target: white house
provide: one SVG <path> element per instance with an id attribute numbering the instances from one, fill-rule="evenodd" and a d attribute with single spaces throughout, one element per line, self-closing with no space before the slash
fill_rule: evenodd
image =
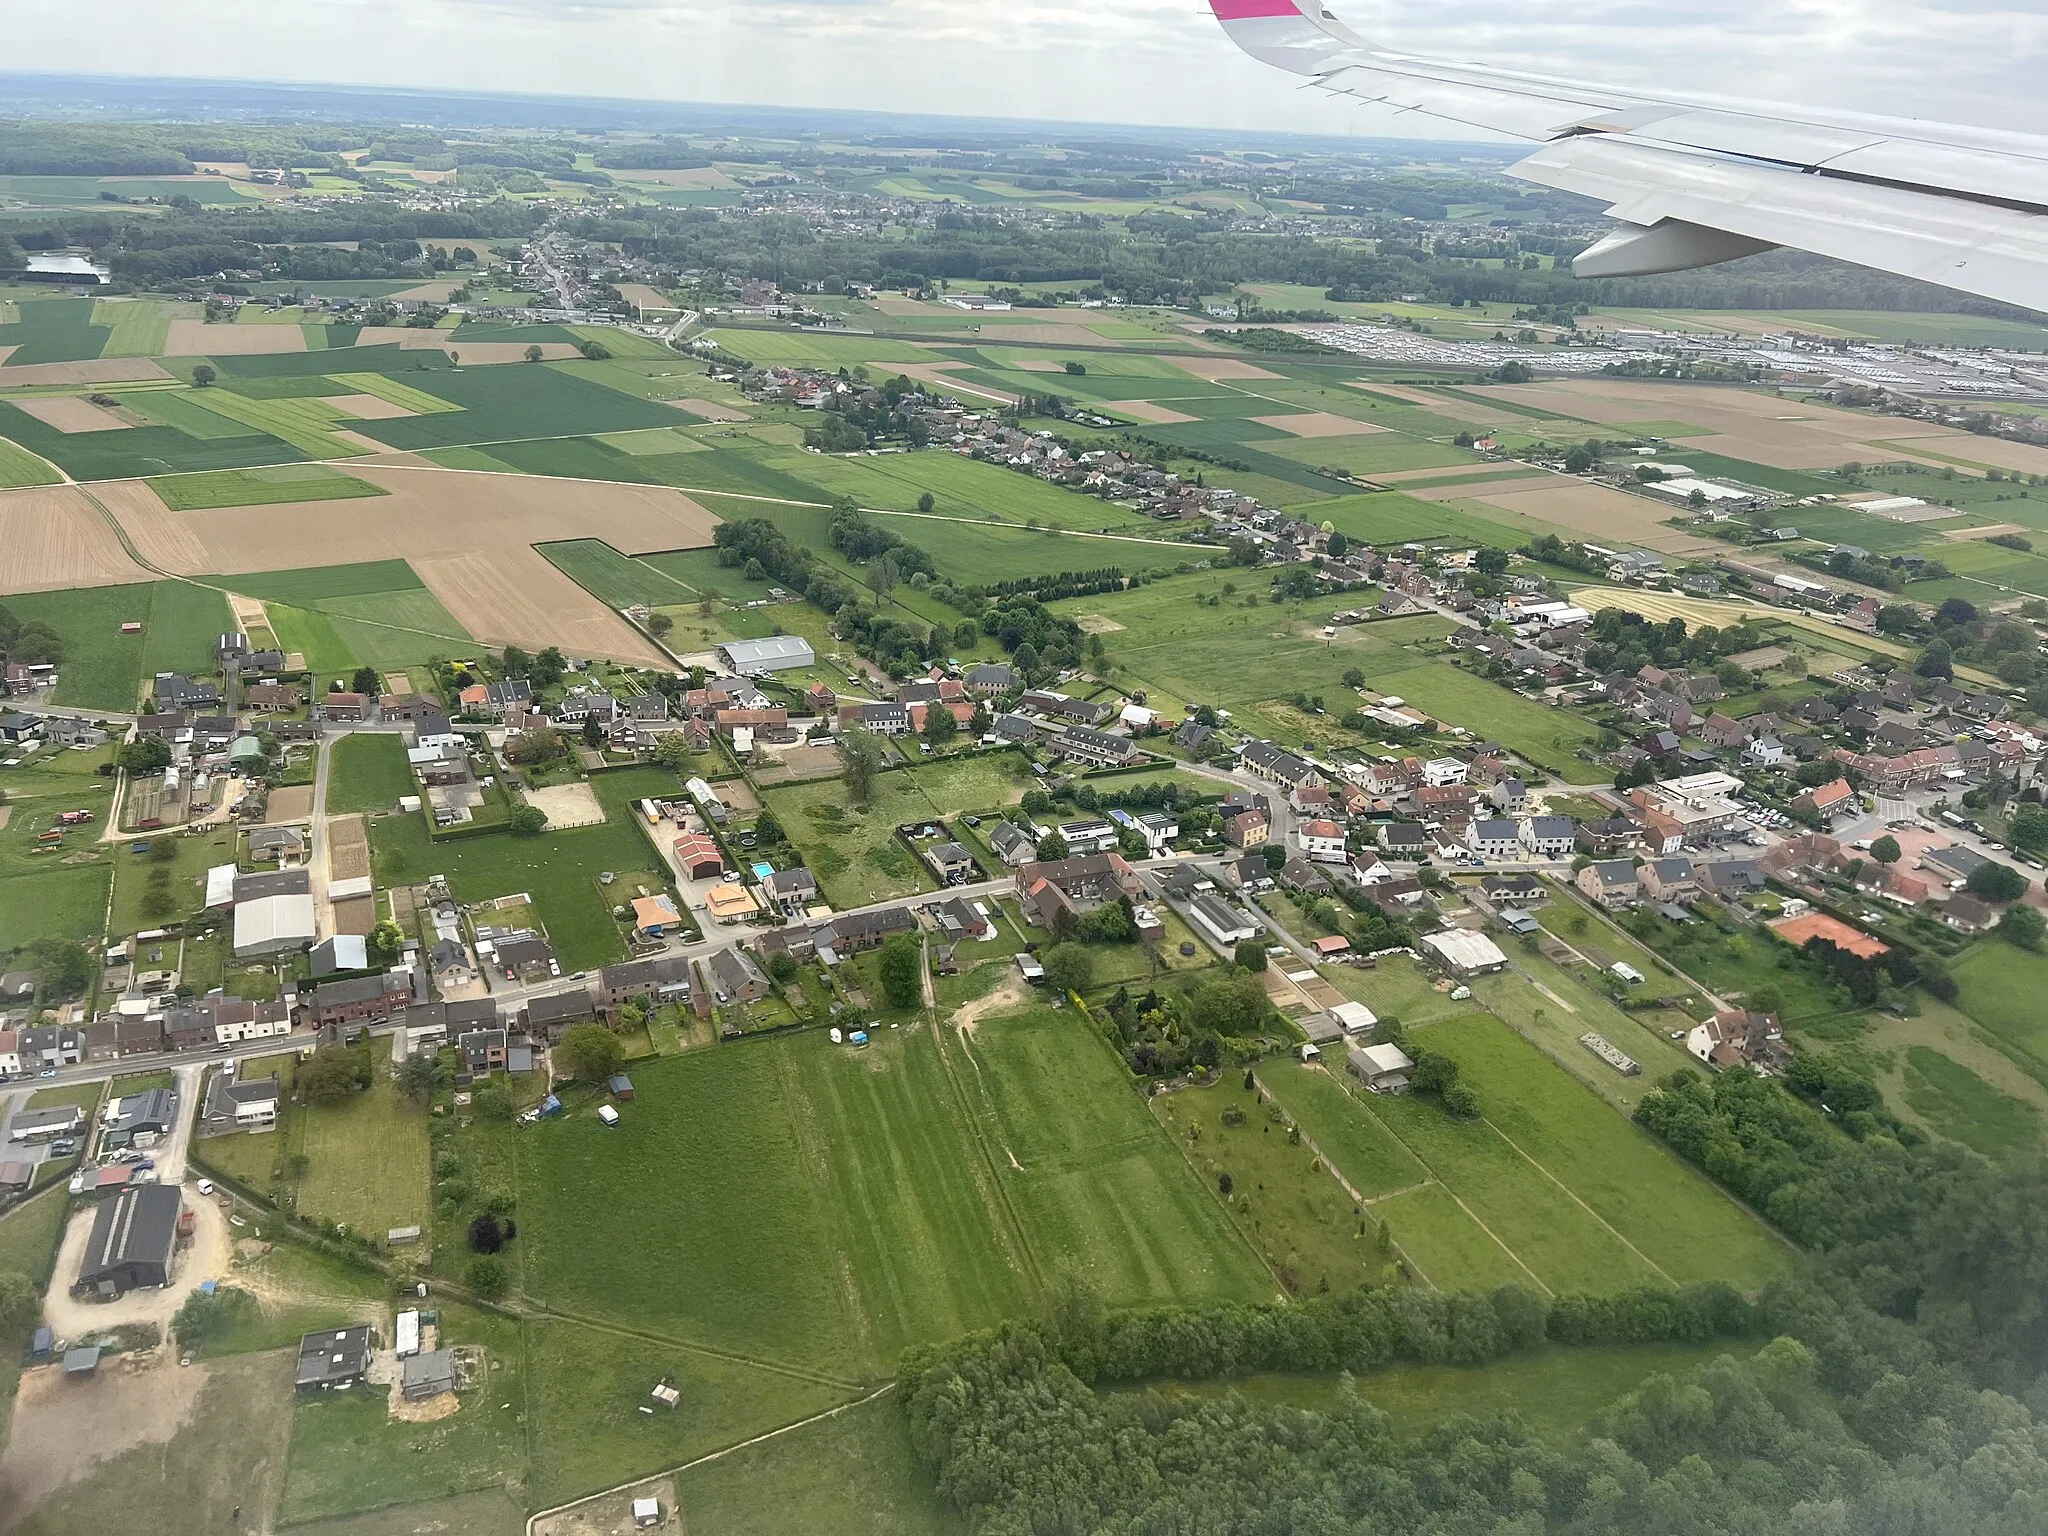
<path id="1" fill-rule="evenodd" d="M 1520 829 L 1514 821 L 1501 818 L 1483 818 L 1473 821 L 1467 833 L 1468 843 L 1479 856 L 1485 859 L 1506 861 L 1520 858 L 1522 851 Z"/>
<path id="2" fill-rule="evenodd" d="M 1521 825 L 1520 840 L 1523 849 L 1529 857 L 1555 859 L 1569 857 L 1575 848 L 1576 824 L 1569 816 L 1539 816 L 1527 818 Z"/>
<path id="3" fill-rule="evenodd" d="M 1442 757 L 1428 760 L 1423 765 L 1423 778 L 1425 785 L 1433 787 L 1467 783 L 1468 764 L 1454 758 Z"/>
<path id="4" fill-rule="evenodd" d="M 1306 820 L 1297 827 L 1295 835 L 1297 843 L 1304 856 L 1313 862 L 1342 865 L 1348 861 L 1345 829 L 1333 820 Z"/>

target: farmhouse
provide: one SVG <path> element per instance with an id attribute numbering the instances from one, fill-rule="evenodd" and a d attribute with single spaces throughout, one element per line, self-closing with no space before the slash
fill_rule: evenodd
<path id="1" fill-rule="evenodd" d="M 304 1335 L 300 1343 L 295 1382 L 297 1391 L 348 1388 L 360 1382 L 369 1370 L 375 1334 L 368 1324 L 339 1330 L 328 1330 Z"/>
<path id="2" fill-rule="evenodd" d="M 161 1287 L 169 1283 L 182 1200 L 179 1188 L 169 1185 L 145 1185 L 126 1189 L 97 1206 L 73 1294 L 116 1297 L 136 1289 Z"/>

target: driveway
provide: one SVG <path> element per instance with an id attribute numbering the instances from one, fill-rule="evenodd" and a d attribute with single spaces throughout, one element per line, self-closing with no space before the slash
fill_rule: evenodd
<path id="1" fill-rule="evenodd" d="M 72 1217 L 66 1229 L 44 1305 L 44 1319 L 61 1338 L 78 1338 L 115 1325 L 150 1322 L 165 1328 L 191 1290 L 207 1279 L 224 1281 L 229 1277 L 232 1252 L 231 1229 L 218 1203 L 185 1190 L 185 1208 L 197 1215 L 192 1243 L 176 1251 L 170 1283 L 161 1288 L 132 1291 L 111 1302 L 75 1300 L 70 1293 L 84 1257 L 96 1207 L 89 1206 Z"/>

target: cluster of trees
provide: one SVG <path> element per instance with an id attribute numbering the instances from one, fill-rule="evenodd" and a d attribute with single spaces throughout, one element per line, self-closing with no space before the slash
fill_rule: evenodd
<path id="1" fill-rule="evenodd" d="M 2048 605 L 2035 598 L 2023 605 L 2022 616 L 1987 617 L 1965 599 L 1945 599 L 1930 617 L 1932 633 L 1914 666 L 1916 675 L 1939 681 L 1952 680 L 1956 663 L 1972 665 L 1994 673 L 2005 685 L 2026 690 L 2028 708 L 2037 714 L 2048 714 L 2048 656 L 2041 655 L 2032 625 L 2023 621 L 2048 614 Z"/>
<path id="2" fill-rule="evenodd" d="M 1083 571 L 1066 571 L 1038 577 L 1019 578 L 990 585 L 973 586 L 965 589 L 965 596 L 984 598 L 1000 598 L 1018 595 L 1031 595 L 1046 603 L 1068 597 L 1119 591 L 1126 585 L 1126 575 L 1120 567 L 1112 566 Z"/>
<path id="3" fill-rule="evenodd" d="M 63 638 L 44 621 L 33 619 L 23 620 L 4 605 L 0 605 L 0 662 L 16 662 L 32 664 L 61 662 L 64 652 Z"/>
<path id="4" fill-rule="evenodd" d="M 1381 1039 L 1404 1049 L 1415 1064 L 1409 1074 L 1410 1086 L 1416 1094 L 1434 1099 L 1447 1113 L 1458 1119 L 1477 1119 L 1483 1111 L 1472 1088 L 1460 1080 L 1460 1066 L 1454 1058 L 1409 1040 L 1398 1018 L 1389 1016 L 1379 1021 L 1375 1032 Z"/>
<path id="5" fill-rule="evenodd" d="M 851 498 L 843 497 L 834 501 L 829 537 L 833 547 L 855 563 L 889 560 L 893 574 L 888 586 L 922 572 L 928 579 L 936 574 L 936 567 L 929 553 L 868 518 Z"/>
<path id="6" fill-rule="evenodd" d="M 1657 622 L 1625 609 L 1603 608 L 1594 615 L 1591 626 L 1593 641 L 1586 652 L 1587 666 L 1598 671 L 1638 671 L 1643 665 L 1713 671 L 1718 675 L 1725 658 L 1764 644 L 1763 629 L 1748 621 L 1723 627 L 1704 625 L 1690 630 L 1682 618 Z M 1751 680 L 1744 670 L 1735 666 L 1722 684 L 1747 688 Z"/>
<path id="7" fill-rule="evenodd" d="M 1273 1011 L 1256 972 L 1246 964 L 1235 964 L 1218 972 L 1209 973 L 1185 989 L 1162 991 L 1156 985 L 1137 996 L 1121 985 L 1101 1011 L 1107 1016 L 1111 1040 L 1136 1075 L 1148 1077 L 1172 1077 L 1192 1069 L 1211 1069 L 1226 1061 L 1253 1061 L 1265 1049 L 1261 1034 Z"/>

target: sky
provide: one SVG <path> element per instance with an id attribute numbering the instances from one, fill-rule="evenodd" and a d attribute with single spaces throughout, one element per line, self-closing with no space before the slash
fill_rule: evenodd
<path id="1" fill-rule="evenodd" d="M 9 69 L 332 83 L 918 112 L 1054 120 L 1448 138 L 1449 129 L 1328 96 L 1241 56 L 1212 21 L 1204 0 L 754 0 L 722 7 L 695 0 L 473 0 L 94 0 L 89 27 L 71 9 L 30 0 L 0 0 L 0 32 Z M 1405 50 L 1523 67 L 1588 80 L 1723 93 L 2048 133 L 2048 99 L 2037 87 L 2048 58 L 2048 7 L 1976 0 L 1697 0 L 1682 7 L 1637 0 L 1327 0 L 1355 30 Z"/>

